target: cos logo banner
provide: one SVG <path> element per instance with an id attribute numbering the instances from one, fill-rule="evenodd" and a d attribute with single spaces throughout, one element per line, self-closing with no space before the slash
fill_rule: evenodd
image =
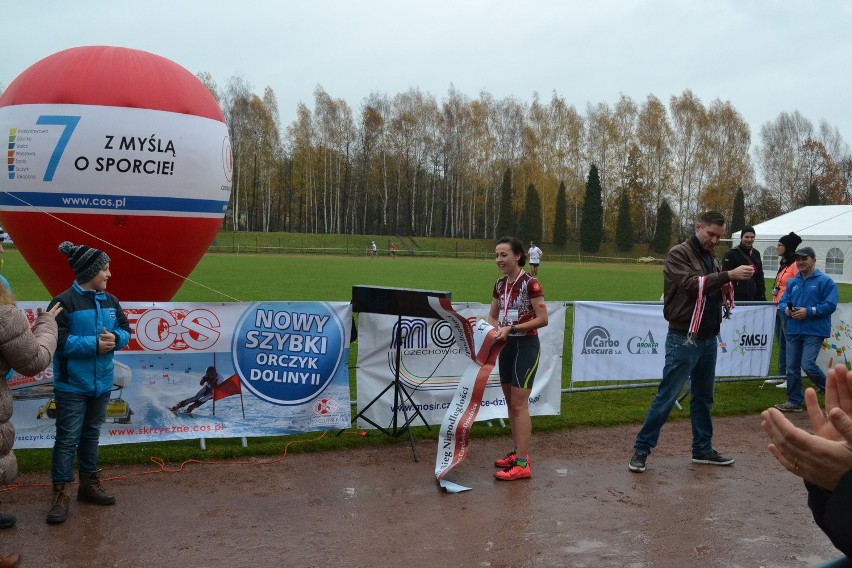
<path id="1" fill-rule="evenodd" d="M 345 342 L 343 323 L 331 307 L 323 303 L 295 303 L 267 302 L 252 306 L 242 317 L 238 325 L 232 350 L 235 368 L 243 384 L 257 396 L 273 404 L 286 405 L 302 404 L 312 399 L 324 390 L 335 376 L 342 362 Z"/>
<path id="2" fill-rule="evenodd" d="M 205 309 L 188 310 L 184 309 L 167 310 L 161 309 L 150 309 L 137 314 L 127 310 L 128 319 L 135 322 L 135 338 L 141 347 L 148 351 L 181 350 L 204 350 L 212 347 L 221 335 L 219 318 L 212 312 Z"/>

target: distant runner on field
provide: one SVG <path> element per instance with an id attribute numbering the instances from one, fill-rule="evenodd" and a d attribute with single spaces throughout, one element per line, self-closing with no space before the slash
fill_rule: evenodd
<path id="1" fill-rule="evenodd" d="M 528 253 L 530 268 L 531 275 L 537 276 L 539 266 L 541 258 L 543 254 L 542 250 L 538 247 L 534 241 L 530 241 L 530 248 L 528 249 Z"/>

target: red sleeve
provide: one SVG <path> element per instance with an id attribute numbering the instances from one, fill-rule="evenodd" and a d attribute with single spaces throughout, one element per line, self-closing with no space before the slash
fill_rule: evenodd
<path id="1" fill-rule="evenodd" d="M 529 298 L 543 297 L 543 290 L 541 286 L 539 281 L 535 278 L 531 278 L 527 286 L 528 294 Z"/>
<path id="2" fill-rule="evenodd" d="M 493 287 L 492 297 L 495 299 L 499 299 L 499 293 L 498 291 L 500 287 L 500 284 L 503 279 L 501 278 L 496 282 L 494 288 Z"/>

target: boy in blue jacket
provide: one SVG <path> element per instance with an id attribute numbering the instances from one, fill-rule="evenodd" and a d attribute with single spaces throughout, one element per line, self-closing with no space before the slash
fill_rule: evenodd
<path id="1" fill-rule="evenodd" d="M 803 395 L 801 376 L 802 370 L 819 389 L 824 391 L 826 386 L 826 376 L 816 363 L 824 339 L 831 335 L 831 316 L 836 309 L 838 301 L 838 289 L 834 281 L 815 267 L 816 263 L 815 252 L 811 247 L 801 247 L 793 254 L 799 273 L 789 280 L 779 303 L 784 315 L 787 319 L 786 342 L 787 360 L 787 401 L 774 406 L 784 412 L 802 412 Z"/>
<path id="2" fill-rule="evenodd" d="M 54 361 L 54 389 L 56 405 L 56 435 L 52 456 L 53 497 L 46 520 L 50 525 L 66 521 L 70 502 L 68 484 L 74 481 L 72 466 L 76 451 L 80 481 L 76 500 L 101 505 L 113 505 L 116 499 L 104 491 L 98 476 L 98 450 L 100 433 L 113 384 L 113 352 L 127 346 L 131 335 L 128 321 L 116 297 L 106 292 L 107 282 L 111 275 L 109 268 L 110 257 L 102 251 L 83 245 L 76 246 L 67 241 L 59 245 L 59 251 L 67 257 L 75 276 L 72 286 L 51 301 L 49 309 L 58 303 L 64 308 L 57 319 L 59 335 Z"/>

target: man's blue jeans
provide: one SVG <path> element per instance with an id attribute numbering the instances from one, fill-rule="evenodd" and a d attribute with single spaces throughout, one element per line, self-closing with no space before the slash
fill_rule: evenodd
<path id="1" fill-rule="evenodd" d="M 74 482 L 72 467 L 76 450 L 79 473 L 94 473 L 98 471 L 98 449 L 101 426 L 104 422 L 106 409 L 110 396 L 109 391 L 98 397 L 68 393 L 55 392 L 56 410 L 56 437 L 52 454 L 52 463 L 51 476 L 54 484 Z"/>
<path id="2" fill-rule="evenodd" d="M 775 328 L 774 332 L 775 340 L 778 346 L 778 375 L 785 376 L 786 374 L 786 333 L 787 321 L 785 316 L 778 310 L 776 310 Z"/>
<path id="3" fill-rule="evenodd" d="M 797 335 L 793 336 L 788 334 L 786 343 L 787 351 L 787 398 L 789 402 L 801 406 L 803 402 L 803 395 L 801 374 L 802 370 L 815 385 L 824 391 L 826 384 L 826 376 L 816 363 L 824 338 L 812 335 Z"/>
<path id="4" fill-rule="evenodd" d="M 695 341 L 695 345 L 687 345 L 687 335 L 669 331 L 667 335 L 665 347 L 666 351 L 662 380 L 658 391 L 634 444 L 634 452 L 648 455 L 657 444 L 661 429 L 665 423 L 686 381 L 690 379 L 690 414 L 693 435 L 692 450 L 693 458 L 712 452 L 712 436 L 713 432 L 711 414 L 714 398 L 715 369 L 718 345 L 716 338 Z"/>

